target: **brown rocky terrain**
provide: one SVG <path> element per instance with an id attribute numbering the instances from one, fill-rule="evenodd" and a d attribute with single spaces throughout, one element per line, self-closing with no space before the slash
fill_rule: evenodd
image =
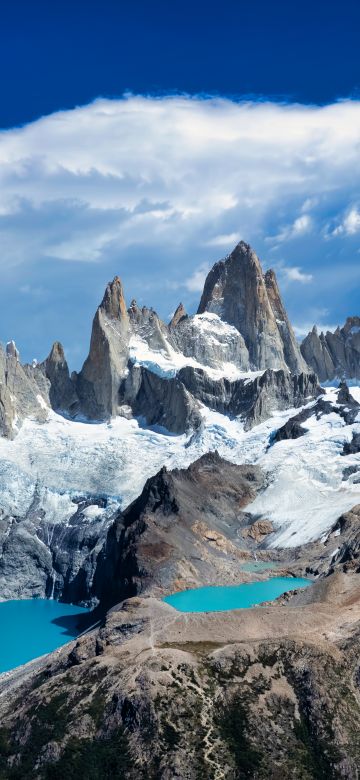
<path id="1" fill-rule="evenodd" d="M 337 573 L 295 597 L 288 603 L 222 613 L 181 613 L 155 598 L 131 598 L 109 612 L 103 625 L 46 658 L 2 679 L 0 686 L 1 737 L 0 746 L 0 777 L 5 778 L 119 778 L 129 780 L 202 780 L 274 779 L 325 780 L 335 778 L 357 779 L 360 759 L 360 691 L 359 687 L 360 585 L 358 576 Z"/>

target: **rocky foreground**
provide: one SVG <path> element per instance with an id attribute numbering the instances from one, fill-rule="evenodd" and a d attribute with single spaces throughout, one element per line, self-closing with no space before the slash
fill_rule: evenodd
<path id="1" fill-rule="evenodd" d="M 0 777 L 4 780 L 70 778 L 140 780 L 241 780 L 344 778 L 357 780 L 360 757 L 360 505 L 339 518 L 324 539 L 293 549 L 266 548 L 266 539 L 272 532 L 272 524 L 250 517 L 245 508 L 263 486 L 264 475 L 258 467 L 232 465 L 214 453 L 204 456 L 187 469 L 162 472 L 147 482 L 141 495 L 111 524 L 105 544 L 97 559 L 91 587 L 100 604 L 92 619 L 99 624 L 71 644 L 0 678 Z M 266 578 L 271 571 L 253 574 L 241 570 L 241 564 L 255 557 L 273 566 L 272 574 L 309 574 L 317 579 L 306 591 L 291 592 L 264 606 L 222 613 L 181 613 L 161 600 L 163 594 L 208 583 L 222 584 Z"/>
<path id="2" fill-rule="evenodd" d="M 0 772 L 1 778 L 123 778 L 127 780 L 172 780 L 258 778 L 300 779 L 337 778 L 357 779 L 360 762 L 360 692 L 359 688 L 360 590 L 359 575 L 338 572 L 285 603 L 225 613 L 183 614 L 155 598 L 131 598 L 109 612 L 103 625 L 32 667 L 3 681 L 0 690 L 1 723 Z"/>

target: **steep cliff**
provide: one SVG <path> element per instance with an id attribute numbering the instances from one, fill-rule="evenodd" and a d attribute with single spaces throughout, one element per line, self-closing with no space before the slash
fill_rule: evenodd
<path id="1" fill-rule="evenodd" d="M 253 369 L 286 368 L 296 373 L 306 370 L 306 365 L 301 355 L 281 300 L 274 272 L 269 272 L 264 276 L 258 257 L 249 245 L 241 241 L 227 258 L 216 263 L 208 274 L 197 313 L 212 312 L 237 329 L 243 337 L 249 353 L 250 362 Z"/>
<path id="2" fill-rule="evenodd" d="M 360 379 L 360 316 L 348 317 L 343 328 L 338 327 L 334 333 L 330 331 L 318 333 L 316 325 L 301 344 L 301 353 L 308 364 L 318 374 L 320 381 L 331 381 L 337 378 Z"/>

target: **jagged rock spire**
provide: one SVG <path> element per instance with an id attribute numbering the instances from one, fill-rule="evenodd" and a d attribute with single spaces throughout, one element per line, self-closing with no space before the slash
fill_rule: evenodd
<path id="1" fill-rule="evenodd" d="M 248 243 L 241 241 L 227 257 L 214 265 L 207 276 L 198 310 L 199 315 L 207 311 L 218 314 L 223 320 L 236 327 L 243 337 L 248 350 L 252 367 L 256 369 L 271 368 L 288 368 L 296 374 L 307 369 L 299 349 L 281 299 L 274 272 L 270 271 L 264 276 L 259 259 Z"/>
<path id="2" fill-rule="evenodd" d="M 55 341 L 48 356 L 39 367 L 50 382 L 49 397 L 52 408 L 59 411 L 64 411 L 71 412 L 75 411 L 78 404 L 78 400 L 74 384 L 70 378 L 68 366 L 62 344 L 58 341 Z"/>
<path id="3" fill-rule="evenodd" d="M 126 370 L 128 360 L 130 332 L 129 319 L 122 284 L 117 275 L 112 282 L 108 282 L 102 301 L 95 314 L 93 322 L 89 354 L 80 373 L 75 376 L 76 388 L 84 413 L 92 418 L 103 419 L 117 414 L 119 405 L 119 390 L 120 384 Z"/>
<path id="4" fill-rule="evenodd" d="M 107 317 L 114 319 L 127 318 L 127 309 L 121 281 L 119 277 L 115 276 L 112 282 L 109 282 L 106 288 L 100 307 Z"/>
<path id="5" fill-rule="evenodd" d="M 320 381 L 330 381 L 344 376 L 351 379 L 360 379 L 360 316 L 348 317 L 343 328 L 337 327 L 334 332 L 328 331 L 319 335 L 315 326 L 305 338 L 301 345 L 301 351 L 306 361 L 319 376 Z"/>
<path id="6" fill-rule="evenodd" d="M 169 328 L 172 329 L 176 327 L 179 323 L 182 320 L 187 317 L 187 314 L 185 308 L 181 302 L 180 302 L 174 313 L 174 314 L 169 324 Z"/>

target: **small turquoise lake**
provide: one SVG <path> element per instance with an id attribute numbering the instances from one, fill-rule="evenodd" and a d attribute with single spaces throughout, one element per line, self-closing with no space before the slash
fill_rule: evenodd
<path id="1" fill-rule="evenodd" d="M 25 663 L 37 657 L 52 651 L 76 637 L 83 628 L 79 628 L 79 622 L 89 610 L 76 606 L 45 599 L 31 599 L 29 600 L 13 600 L 0 602 L 0 673 L 7 671 Z"/>
<path id="2" fill-rule="evenodd" d="M 275 577 L 263 581 L 244 583 L 234 586 L 212 586 L 178 592 L 164 598 L 165 602 L 182 612 L 198 612 L 225 611 L 243 608 L 249 608 L 266 601 L 273 600 L 287 591 L 307 587 L 313 583 L 310 579 L 291 577 Z"/>

